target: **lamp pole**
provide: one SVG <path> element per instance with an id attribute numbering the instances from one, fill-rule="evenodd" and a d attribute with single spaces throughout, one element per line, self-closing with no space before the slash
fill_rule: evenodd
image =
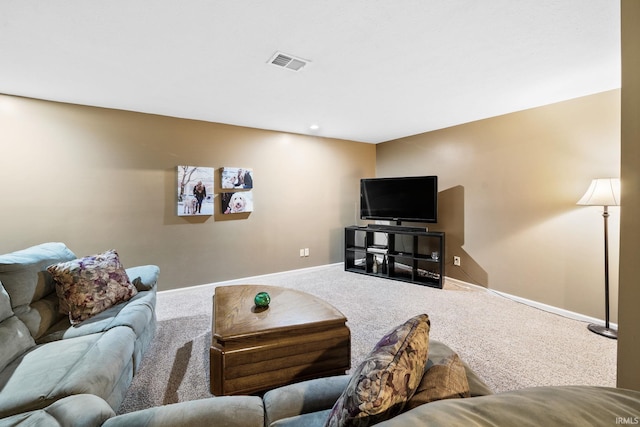
<path id="1" fill-rule="evenodd" d="M 593 324 L 588 325 L 588 329 L 597 334 L 613 339 L 617 339 L 617 331 L 610 328 L 609 289 L 609 271 L 608 236 L 608 219 L 609 215 L 608 210 L 608 206 L 604 205 L 603 217 L 604 223 L 604 262 L 605 284 L 605 325 L 603 328 L 601 325 Z"/>

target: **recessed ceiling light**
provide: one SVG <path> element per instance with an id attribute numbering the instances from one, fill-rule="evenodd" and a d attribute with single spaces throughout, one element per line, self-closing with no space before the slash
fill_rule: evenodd
<path id="1" fill-rule="evenodd" d="M 309 126 L 310 130 L 315 131 L 319 130 L 320 126 L 316 124 L 313 124 Z"/>

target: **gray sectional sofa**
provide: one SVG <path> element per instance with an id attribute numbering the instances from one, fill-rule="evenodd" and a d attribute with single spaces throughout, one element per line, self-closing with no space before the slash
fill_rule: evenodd
<path id="1" fill-rule="evenodd" d="M 137 289 L 137 294 L 126 302 L 113 306 L 83 322 L 72 326 L 68 317 L 59 312 L 59 302 L 52 276 L 46 271 L 49 265 L 73 260 L 78 257 L 62 243 L 52 242 L 0 256 L 0 418 L 41 409 L 69 396 L 84 394 L 91 394 L 103 400 L 113 411 L 119 407 L 155 331 L 156 284 L 159 272 L 158 266 L 149 265 L 126 269 L 127 274 Z"/>
<path id="2" fill-rule="evenodd" d="M 341 394 L 350 379 L 348 375 L 311 380 L 274 389 L 261 396 L 223 396 L 156 407 L 117 416 L 111 407 L 101 398 L 90 394 L 75 395 L 60 400 L 42 409 L 0 420 L 1 427 L 32 425 L 47 427 L 67 426 L 72 427 L 100 426 L 105 427 L 184 427 L 203 426 L 226 427 L 322 427 L 334 403 Z M 492 394 L 486 386 L 466 365 L 471 397 L 436 401 L 419 406 L 376 425 L 383 427 L 437 426 L 441 427 L 464 426 L 552 426 L 557 427 L 570 426 L 574 427 L 637 424 L 640 416 L 640 392 L 620 389 L 584 386 L 538 387 L 497 394 Z M 454 352 L 445 345 L 436 341 L 430 341 L 430 359 L 439 359 Z"/>
<path id="3" fill-rule="evenodd" d="M 117 305 L 75 326 L 59 316 L 52 281 L 45 272 L 46 265 L 76 257 L 62 243 L 50 243 L 0 257 L 0 400 L 0 427 L 17 426 L 118 427 L 131 426 L 164 427 L 222 426 L 227 427 L 324 427 L 335 405 L 362 371 L 354 370 L 354 376 L 344 375 L 306 381 L 270 390 L 261 396 L 223 396 L 156 407 L 120 415 L 116 411 L 152 337 L 155 325 L 155 285 L 158 275 L 158 267 L 148 266 L 127 269 L 127 273 L 140 291 L 128 302 Z M 457 361 L 457 371 L 437 370 L 439 381 L 444 378 L 446 385 L 438 390 L 447 392 L 437 400 L 405 406 L 404 411 L 376 425 L 388 427 L 435 426 L 595 426 L 640 423 L 640 392 L 613 388 L 584 386 L 540 387 L 495 394 L 485 384 L 451 349 L 441 342 L 428 340 L 426 364 L 416 371 L 421 384 L 411 399 L 424 392 L 430 393 L 428 377 L 445 361 Z M 402 349 L 405 354 L 416 354 L 419 345 Z M 464 398 L 459 398 L 461 382 L 465 388 Z M 380 341 L 386 345 L 391 341 L 384 337 Z M 391 394 L 396 395 L 398 389 L 395 385 Z M 454 376 L 463 381 L 449 381 Z"/>

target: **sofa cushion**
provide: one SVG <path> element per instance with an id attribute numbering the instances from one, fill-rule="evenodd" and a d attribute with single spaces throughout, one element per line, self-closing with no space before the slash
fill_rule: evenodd
<path id="1" fill-rule="evenodd" d="M 52 264 L 73 259 L 77 256 L 62 243 L 56 242 L 42 244 L 0 256 L 0 280 L 11 298 L 11 306 L 16 316 L 25 323 L 34 339 L 38 338 L 55 323 L 59 320 L 57 297 L 55 295 L 55 285 L 50 274 L 46 271 L 46 267 Z"/>
<path id="2" fill-rule="evenodd" d="M 262 400 L 257 396 L 218 396 L 209 398 L 153 407 L 121 415 L 111 418 L 104 423 L 102 427 L 129 427 L 133 426 L 174 427 L 180 426 L 187 427 L 212 426 L 237 427 L 264 427 L 264 412 Z"/>
<path id="3" fill-rule="evenodd" d="M 279 420 L 269 424 L 264 424 L 270 427 L 322 427 L 330 414 L 331 409 L 327 409 L 325 410 L 302 414 Z"/>
<path id="4" fill-rule="evenodd" d="M 470 397 L 469 385 L 464 365 L 458 355 L 454 353 L 444 359 L 434 361 L 427 369 L 416 391 L 412 397 L 407 403 L 404 410 L 410 410 L 420 405 L 438 400 Z"/>
<path id="5" fill-rule="evenodd" d="M 13 316 L 14 313 L 11 307 L 11 303 L 10 298 L 8 294 L 0 281 L 0 322 L 1 322 L 8 318 Z"/>
<path id="6" fill-rule="evenodd" d="M 0 372 L 17 357 L 35 345 L 34 341 L 26 325 L 14 315 L 10 305 L 10 299 L 8 294 L 0 281 Z"/>
<path id="7" fill-rule="evenodd" d="M 134 349 L 135 334 L 129 327 L 117 327 L 100 334 L 93 334 L 66 340 L 58 341 L 36 346 L 13 361 L 0 373 L 0 418 L 23 412 L 44 408 L 55 401 L 70 395 L 87 393 L 96 395 L 109 402 L 115 390 L 123 380 L 123 376 L 131 378 L 133 374 L 132 369 L 132 356 Z"/>
<path id="8" fill-rule="evenodd" d="M 423 375 L 428 353 L 430 323 L 427 315 L 423 314 L 414 317 L 386 334 L 376 345 L 373 350 L 355 370 L 346 388 L 333 407 L 325 426 L 368 426 L 390 418 L 401 412 L 405 404 L 415 391 Z"/>
<path id="9" fill-rule="evenodd" d="M 471 397 L 489 395 L 494 393 L 490 388 L 470 367 L 462 358 L 460 360 L 465 369 Z M 427 364 L 427 368 L 431 366 L 433 362 L 446 359 L 456 353 L 447 345 L 437 340 L 430 340 L 429 347 L 429 352 Z"/>
<path id="10" fill-rule="evenodd" d="M 74 426 L 100 426 L 108 419 L 115 416 L 114 410 L 102 399 L 94 395 L 88 394 L 81 394 L 79 395 L 74 395 L 61 399 L 42 409 L 17 414 L 0 420 L 0 426 L 26 426 L 49 427 Z"/>
<path id="11" fill-rule="evenodd" d="M 107 309 L 112 306 L 128 300 L 137 294 L 137 290 L 131 282 L 115 250 L 110 250 L 103 253 L 89 256 L 49 266 L 47 270 L 51 273 L 56 283 L 56 291 L 60 301 L 60 312 L 68 313 L 71 324 L 77 324 Z"/>
<path id="12" fill-rule="evenodd" d="M 36 345 L 26 325 L 15 316 L 12 316 L 0 322 L 0 354 L 0 372 L 14 360 L 26 351 Z"/>

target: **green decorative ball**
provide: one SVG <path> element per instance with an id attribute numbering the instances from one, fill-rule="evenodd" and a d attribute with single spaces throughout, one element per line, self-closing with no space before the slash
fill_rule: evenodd
<path id="1" fill-rule="evenodd" d="M 268 307 L 271 301 L 270 296 L 267 292 L 259 292 L 254 298 L 255 306 L 261 308 Z"/>

